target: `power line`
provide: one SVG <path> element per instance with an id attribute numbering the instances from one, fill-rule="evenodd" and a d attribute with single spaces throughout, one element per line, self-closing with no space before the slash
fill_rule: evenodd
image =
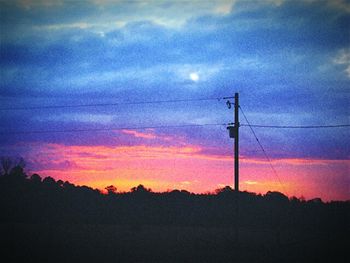
<path id="1" fill-rule="evenodd" d="M 106 103 L 90 104 L 86 104 L 64 105 L 58 105 L 36 106 L 19 107 L 5 108 L 0 108 L 1 111 L 22 110 L 30 110 L 49 109 L 70 108 L 91 107 L 117 106 L 124 105 L 131 105 L 152 104 L 173 103 L 189 102 L 200 101 L 211 101 L 215 100 L 219 101 L 224 98 L 216 97 L 218 98 L 208 98 L 186 99 L 167 100 L 147 101 L 129 101 L 113 103 Z M 226 98 L 224 99 L 228 98 L 230 97 L 224 97 Z"/>
<path id="2" fill-rule="evenodd" d="M 278 179 L 279 183 L 285 192 L 286 192 L 286 188 L 285 190 L 284 187 L 281 181 L 279 176 L 278 176 L 277 172 L 273 166 L 271 161 L 264 148 L 257 137 L 255 132 L 252 127 L 252 126 L 248 120 L 244 112 L 241 107 L 240 105 L 239 107 L 248 125 L 261 149 L 264 154 L 266 159 L 267 159 L 272 170 L 277 179 Z"/>
<path id="3" fill-rule="evenodd" d="M 47 130 L 25 131 L 0 131 L 0 135 L 7 135 L 11 134 L 15 135 L 24 134 L 34 134 L 57 133 L 63 133 L 86 132 L 98 132 L 118 130 L 131 130 L 154 129 L 177 128 L 195 127 L 212 126 L 221 126 L 232 125 L 232 123 L 216 123 L 214 124 L 194 124 L 176 125 L 162 126 L 164 125 L 156 126 L 146 126 L 124 127 L 113 127 L 107 128 L 85 129 L 78 129 L 56 130 Z M 244 127 L 249 126 L 252 130 L 252 127 L 263 128 L 283 128 L 288 129 L 311 128 L 331 128 L 350 127 L 350 125 L 346 124 L 335 125 L 331 125 L 321 126 L 323 125 L 315 126 L 287 126 L 265 125 L 257 125 L 248 123 L 250 124 L 239 124 Z M 242 114 L 243 112 L 241 108 Z"/>
<path id="4" fill-rule="evenodd" d="M 0 135 L 10 135 L 29 134 L 39 134 L 60 133 L 65 133 L 86 132 L 102 132 L 107 131 L 128 130 L 134 130 L 155 129 L 177 128 L 197 127 L 216 126 L 226 126 L 225 122 L 220 124 L 218 123 L 213 123 L 211 124 L 186 124 L 182 125 L 152 126 L 146 126 L 124 127 L 112 127 L 108 128 L 88 129 L 78 129 L 56 130 L 48 130 L 26 131 L 18 131 L 20 132 L 12 131 L 2 131 L 1 130 Z"/>
<path id="5" fill-rule="evenodd" d="M 346 127 L 350 127 L 350 124 L 346 124 L 330 125 L 308 125 L 304 126 L 300 125 L 301 126 L 295 126 L 281 125 L 283 126 L 275 125 L 263 125 L 251 124 L 247 123 L 249 124 L 241 124 L 241 126 L 247 126 L 259 128 L 268 128 L 287 129 L 308 129 L 327 128 L 337 128 Z M 242 112 L 243 114 L 243 111 Z"/>

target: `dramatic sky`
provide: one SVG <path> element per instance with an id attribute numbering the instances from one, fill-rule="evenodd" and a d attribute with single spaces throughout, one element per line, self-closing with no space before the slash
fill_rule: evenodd
<path id="1" fill-rule="evenodd" d="M 121 192 L 139 184 L 160 191 L 178 188 L 202 194 L 233 183 L 233 144 L 224 125 L 207 125 L 233 122 L 233 110 L 226 107 L 226 100 L 202 100 L 165 103 L 131 104 L 135 102 L 220 98 L 240 93 L 240 103 L 251 124 L 272 125 L 326 125 L 349 124 L 350 74 L 350 2 L 345 0 L 315 1 L 311 0 L 221 1 L 162 1 L 158 0 L 132 1 L 55 1 L 40 0 L 0 1 L 1 38 L 0 129 L 1 155 L 25 157 L 28 174 L 35 173 L 101 189 L 113 183 Z M 260 193 L 275 190 L 294 196 L 307 198 L 320 197 L 324 200 L 350 200 L 349 169 L 350 144 L 348 128 L 287 129 L 253 128 L 276 171 L 275 175 L 248 126 L 242 126 L 240 130 L 240 189 Z M 47 106 L 77 106 L 82 104 L 90 107 L 61 107 L 51 108 Z M 171 128 L 155 127 L 184 125 Z M 145 130 L 136 127 L 153 127 Z M 246 123 L 241 114 L 241 124 Z"/>

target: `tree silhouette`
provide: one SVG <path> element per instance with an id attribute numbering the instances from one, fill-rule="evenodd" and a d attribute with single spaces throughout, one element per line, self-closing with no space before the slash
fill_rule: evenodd
<path id="1" fill-rule="evenodd" d="M 41 183 L 42 179 L 41 178 L 38 174 L 32 174 L 31 178 L 30 176 L 30 181 L 36 184 L 37 184 Z"/>
<path id="2" fill-rule="evenodd" d="M 45 177 L 42 182 L 43 184 L 46 188 L 50 188 L 52 189 L 56 187 L 56 183 L 55 179 L 49 176 L 47 177 Z"/>
<path id="3" fill-rule="evenodd" d="M 133 193 L 142 194 L 146 193 L 150 193 L 153 191 L 149 188 L 144 187 L 141 183 L 140 185 L 139 185 L 136 187 L 131 188 L 131 192 Z"/>
<path id="4" fill-rule="evenodd" d="M 107 193 L 110 195 L 115 194 L 117 190 L 117 189 L 114 185 L 110 185 L 110 186 L 105 187 L 105 190 L 107 190 Z"/>
<path id="5" fill-rule="evenodd" d="M 25 176 L 24 172 L 25 164 L 26 166 L 24 159 L 21 157 L 17 158 L 19 157 L 2 156 L 0 159 L 0 163 L 1 167 L 0 166 L 1 174 L 1 175 L 5 175 L 5 176 L 10 174 L 15 175 L 21 175 Z"/>
<path id="6" fill-rule="evenodd" d="M 1 160 L 1 171 L 2 175 L 8 175 L 10 170 L 12 166 L 12 161 L 13 161 L 11 157 L 6 156 L 2 156 L 4 157 L 1 157 L 0 162 Z"/>
<path id="7" fill-rule="evenodd" d="M 234 192 L 234 190 L 229 186 L 225 186 L 225 187 L 217 189 L 215 191 L 216 194 L 229 194 Z"/>

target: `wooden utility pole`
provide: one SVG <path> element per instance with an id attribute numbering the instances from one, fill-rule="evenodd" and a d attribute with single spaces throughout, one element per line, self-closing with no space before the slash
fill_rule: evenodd
<path id="1" fill-rule="evenodd" d="M 239 120 L 239 93 L 235 93 L 235 97 L 228 97 L 223 99 L 225 99 L 229 99 L 234 98 L 234 123 L 232 123 L 226 128 L 229 130 L 229 134 L 230 138 L 234 138 L 234 189 L 236 193 L 239 193 L 239 125 L 240 127 Z M 239 224 L 240 220 L 239 213 L 239 194 L 237 194 L 235 200 L 236 216 L 235 231 L 236 243 L 239 243 Z M 231 108 L 232 103 L 228 100 L 227 100 L 226 104 L 230 110 Z"/>
<path id="2" fill-rule="evenodd" d="M 235 105 L 234 120 L 235 135 L 234 146 L 234 184 L 235 188 L 234 188 L 236 192 L 239 192 L 239 94 L 237 93 L 235 93 L 235 102 L 234 107 Z"/>
<path id="3" fill-rule="evenodd" d="M 226 128 L 229 130 L 229 134 L 230 138 L 234 138 L 234 188 L 236 192 L 239 192 L 239 125 L 240 127 L 239 120 L 239 94 L 235 92 L 234 100 L 235 98 L 234 107 L 234 126 L 230 126 Z M 226 103 L 229 109 L 231 108 L 231 103 L 228 99 L 227 103 Z M 233 97 L 229 97 L 227 98 L 231 98 Z"/>

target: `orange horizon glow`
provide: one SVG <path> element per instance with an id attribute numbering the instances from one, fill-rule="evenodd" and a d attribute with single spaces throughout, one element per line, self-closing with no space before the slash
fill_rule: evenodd
<path id="1" fill-rule="evenodd" d="M 128 146 L 68 146 L 57 144 L 41 144 L 32 157 L 43 166 L 39 169 L 35 169 L 31 171 L 39 174 L 43 177 L 49 176 L 79 185 L 84 185 L 102 190 L 109 185 L 113 185 L 117 187 L 118 192 L 127 192 L 133 187 L 142 184 L 156 192 L 163 192 L 175 189 L 184 190 L 195 193 L 209 193 L 228 185 L 233 185 L 233 157 L 205 153 L 203 148 L 195 145 L 175 146 L 148 146 L 144 145 Z M 325 201 L 336 200 L 346 200 L 350 199 L 345 187 L 343 191 L 339 192 L 339 185 L 331 185 L 339 179 L 346 180 L 346 171 L 350 164 L 350 160 L 329 160 L 296 158 L 274 159 L 272 162 L 278 174 L 278 179 L 272 172 L 268 162 L 262 159 L 240 156 L 240 190 L 264 194 L 268 191 L 278 191 L 290 196 L 302 197 L 309 199 L 320 197 Z"/>

